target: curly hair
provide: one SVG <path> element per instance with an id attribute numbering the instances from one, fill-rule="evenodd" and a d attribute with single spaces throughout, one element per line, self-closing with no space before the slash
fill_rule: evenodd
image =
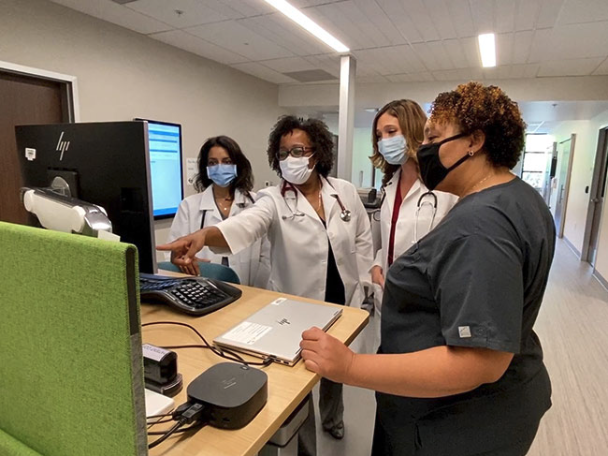
<path id="1" fill-rule="evenodd" d="M 469 134 L 479 131 L 483 132 L 485 136 L 485 142 L 482 149 L 486 152 L 491 164 L 495 167 L 507 166 L 510 170 L 517 164 L 524 146 L 526 125 L 522 118 L 517 103 L 511 100 L 502 89 L 496 86 L 484 86 L 480 83 L 471 81 L 460 85 L 453 91 L 439 94 L 432 105 L 430 120 L 436 123 L 454 123 L 458 125 L 462 133 Z"/>
<path id="2" fill-rule="evenodd" d="M 269 136 L 267 153 L 270 167 L 282 178 L 279 162 L 278 154 L 281 138 L 286 135 L 291 133 L 295 130 L 301 130 L 305 132 L 308 137 L 315 154 L 316 162 L 315 168 L 318 174 L 326 178 L 334 165 L 334 143 L 333 136 L 325 123 L 317 119 L 309 119 L 305 120 L 292 116 L 281 116 L 273 128 Z"/>
<path id="3" fill-rule="evenodd" d="M 233 197 L 235 189 L 238 189 L 251 199 L 250 193 L 253 188 L 254 180 L 251 164 L 242 151 L 238 143 L 226 135 L 208 138 L 201 148 L 198 157 L 198 173 L 195 178 L 194 183 L 195 189 L 200 192 L 204 191 L 208 186 L 212 184 L 212 180 L 208 177 L 207 172 L 208 156 L 211 148 L 216 146 L 221 147 L 226 150 L 230 158 L 237 168 L 237 176 L 230 185 L 230 192 Z"/>
<path id="4" fill-rule="evenodd" d="M 424 127 L 426 120 L 426 115 L 420 106 L 415 101 L 404 99 L 389 102 L 377 112 L 372 125 L 372 140 L 373 154 L 370 158 L 374 167 L 380 169 L 383 173 L 382 186 L 385 186 L 392 178 L 394 174 L 401 166 L 389 164 L 378 150 L 378 142 L 380 138 L 376 135 L 378 121 L 381 116 L 386 113 L 394 117 L 398 120 L 401 131 L 406 140 L 407 146 L 406 154 L 417 163 L 417 158 L 416 153 L 424 138 Z"/>

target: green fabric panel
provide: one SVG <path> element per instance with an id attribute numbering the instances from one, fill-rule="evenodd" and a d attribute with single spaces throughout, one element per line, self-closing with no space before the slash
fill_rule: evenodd
<path id="1" fill-rule="evenodd" d="M 21 456 L 40 456 L 40 452 L 39 454 L 19 441 L 15 439 L 8 434 L 0 430 L 0 455 Z"/>
<path id="2" fill-rule="evenodd" d="M 137 262 L 137 249 L 131 245 L 0 222 L 0 250 L 3 254 L 0 270 L 2 281 L 0 292 L 0 429 L 34 450 L 48 456 L 94 455 L 132 455 L 145 453 L 145 419 L 143 391 L 143 361 L 139 355 L 141 348 Z M 134 304 L 129 314 L 129 293 Z"/>

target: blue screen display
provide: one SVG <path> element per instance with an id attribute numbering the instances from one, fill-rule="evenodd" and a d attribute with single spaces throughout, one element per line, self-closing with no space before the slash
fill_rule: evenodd
<path id="1" fill-rule="evenodd" d="M 181 127 L 177 125 L 148 121 L 152 197 L 153 201 L 153 217 L 167 217 L 175 214 L 183 197 L 182 172 Z"/>

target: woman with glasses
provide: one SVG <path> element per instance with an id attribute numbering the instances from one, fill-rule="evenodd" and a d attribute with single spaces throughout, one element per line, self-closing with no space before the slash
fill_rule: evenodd
<path id="1" fill-rule="evenodd" d="M 261 190 L 253 207 L 212 227 L 203 229 L 158 249 L 172 251 L 176 263 L 185 266 L 190 265 L 196 253 L 204 246 L 226 249 L 233 253 L 238 253 L 267 234 L 271 246 L 271 271 L 269 283 L 270 289 L 299 296 L 345 305 L 360 306 L 365 297 L 364 286 L 371 285 L 369 270 L 372 260 L 371 232 L 368 216 L 355 188 L 350 182 L 328 176 L 334 162 L 332 135 L 323 122 L 313 119 L 303 121 L 293 116 L 286 116 L 279 119 L 269 137 L 268 155 L 269 165 L 283 178 L 277 186 Z M 320 411 L 324 429 L 340 440 L 344 434 L 342 392 L 342 384 L 323 379 L 320 389 Z M 300 431 L 300 454 L 315 454 L 314 420 L 312 430 Z"/>
<path id="2" fill-rule="evenodd" d="M 197 231 L 202 228 L 216 225 L 223 220 L 240 213 L 253 205 L 256 195 L 251 191 L 253 186 L 253 177 L 251 165 L 236 141 L 226 136 L 211 137 L 203 144 L 198 157 L 198 173 L 194 182 L 194 187 L 199 193 L 186 198 L 181 202 L 171 227 L 168 242 Z M 247 248 L 233 255 L 224 254 L 220 255 L 213 253 L 208 247 L 204 247 L 195 254 L 200 261 L 218 263 L 232 268 L 237 274 L 242 284 L 262 288 L 266 288 L 270 271 L 269 258 L 269 247 L 263 238 L 255 242 Z M 171 254 L 171 261 L 179 267 L 182 272 L 193 275 L 199 275 L 198 262 L 193 262 L 187 265 L 174 263 L 175 257 Z"/>

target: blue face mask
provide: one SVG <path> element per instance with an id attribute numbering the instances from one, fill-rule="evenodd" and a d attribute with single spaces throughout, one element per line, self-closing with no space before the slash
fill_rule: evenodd
<path id="1" fill-rule="evenodd" d="M 386 162 L 392 165 L 403 165 L 407 161 L 407 157 L 405 153 L 406 147 L 406 141 L 403 135 L 397 135 L 392 137 L 384 139 L 378 141 L 378 148 Z"/>
<path id="2" fill-rule="evenodd" d="M 237 166 L 234 164 L 217 164 L 219 165 L 207 166 L 207 174 L 209 178 L 217 185 L 221 187 L 228 187 L 237 176 Z"/>

